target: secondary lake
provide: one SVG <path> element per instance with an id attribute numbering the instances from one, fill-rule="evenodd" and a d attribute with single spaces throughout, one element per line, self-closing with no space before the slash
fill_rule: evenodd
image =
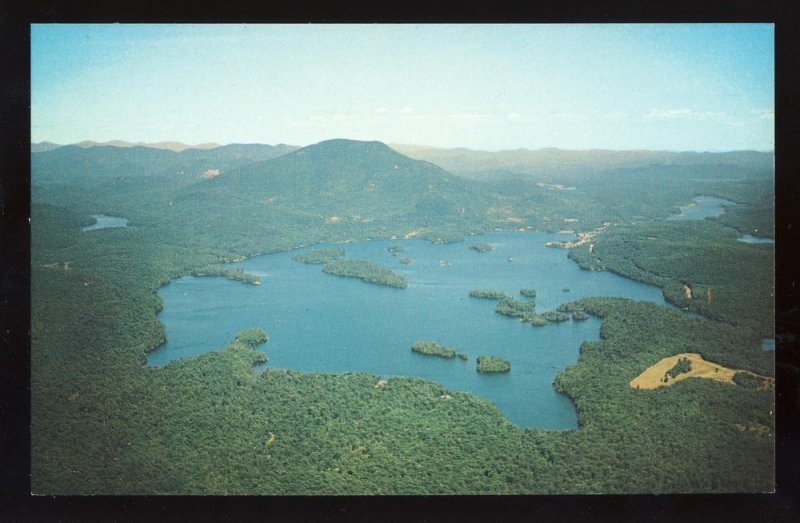
<path id="1" fill-rule="evenodd" d="M 216 277 L 176 279 L 159 291 L 164 307 L 158 318 L 166 325 L 167 342 L 149 355 L 148 365 L 157 366 L 224 347 L 242 328 L 261 327 L 269 334 L 269 341 L 261 348 L 270 358 L 266 366 L 308 372 L 366 372 L 385 377 L 410 376 L 440 383 L 452 391 L 465 391 L 494 402 L 513 424 L 548 429 L 577 429 L 576 413 L 570 400 L 552 389 L 555 374 L 577 361 L 582 342 L 599 339 L 600 322 L 597 318 L 538 327 L 494 313 L 495 301 L 468 297 L 471 289 L 497 289 L 519 300 L 522 287 L 536 289 L 536 312 L 545 312 L 567 302 L 590 296 L 617 296 L 665 304 L 660 290 L 607 272 L 585 272 L 567 257 L 567 250 L 546 248 L 544 242 L 564 240 L 564 234 L 530 233 L 493 233 L 453 244 L 437 245 L 422 240 L 382 241 L 317 246 L 252 258 L 230 266 L 260 275 L 260 287 Z M 406 289 L 391 288 L 323 273 L 320 266 L 299 263 L 290 258 L 297 253 L 332 247 L 344 248 L 348 259 L 368 259 L 389 268 L 409 281 Z M 469 362 L 415 354 L 409 349 L 414 341 L 435 341 L 469 355 Z M 511 361 L 510 373 L 489 376 L 476 372 L 476 356 L 498 355 Z M 469 248 L 470 244 L 480 242 L 491 244 L 494 250 L 482 254 Z M 396 257 L 386 250 L 394 244 L 404 248 Z M 405 255 L 413 260 L 406 266 L 398 261 Z"/>
<path id="2" fill-rule="evenodd" d="M 97 221 L 93 224 L 88 226 L 82 227 L 82 232 L 87 232 L 99 229 L 111 228 L 128 227 L 128 220 L 125 218 L 110 216 L 100 214 L 90 215 Z"/>
<path id="3" fill-rule="evenodd" d="M 745 243 L 756 244 L 775 244 L 774 240 L 770 238 L 758 237 L 749 234 L 745 234 L 738 238 L 738 241 Z"/>
<path id="4" fill-rule="evenodd" d="M 691 203 L 680 207 L 680 213 L 671 215 L 667 219 L 671 221 L 678 220 L 700 220 L 711 217 L 711 218 L 721 216 L 725 211 L 726 206 L 736 205 L 736 203 L 725 199 L 708 196 L 698 196 L 693 198 Z"/>

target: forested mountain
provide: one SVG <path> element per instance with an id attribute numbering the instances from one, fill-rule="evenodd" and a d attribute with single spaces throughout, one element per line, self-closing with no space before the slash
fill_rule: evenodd
<path id="1" fill-rule="evenodd" d="M 227 170 L 243 164 L 274 158 L 295 150 L 295 147 L 286 145 L 234 144 L 208 149 L 187 149 L 177 152 L 168 149 L 139 146 L 122 147 L 109 145 L 100 145 L 89 147 L 70 145 L 47 149 L 32 155 L 32 184 L 60 183 L 74 184 L 102 182 L 114 178 L 152 176 L 180 176 L 193 177 L 202 176 L 208 169 Z"/>
<path id="2" fill-rule="evenodd" d="M 486 205 L 486 189 L 472 182 L 461 180 L 432 164 L 403 156 L 380 142 L 362 142 L 346 140 L 330 140 L 301 149 L 271 160 L 249 164 L 186 190 L 187 197 L 194 194 L 217 195 L 224 194 L 244 197 L 263 205 L 288 206 L 295 211 L 323 212 L 329 222 L 357 221 L 368 222 L 406 215 L 415 215 L 432 220 L 474 214 Z"/>

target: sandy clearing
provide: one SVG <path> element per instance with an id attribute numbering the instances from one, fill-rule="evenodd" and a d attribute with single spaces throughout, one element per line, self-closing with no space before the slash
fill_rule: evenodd
<path id="1" fill-rule="evenodd" d="M 423 231 L 419 229 L 415 229 L 405 233 L 403 237 L 405 239 L 411 239 L 416 237 L 422 234 Z"/>
<path id="2" fill-rule="evenodd" d="M 629 383 L 632 389 L 653 389 L 670 385 L 689 378 L 701 378 L 712 379 L 734 385 L 733 376 L 739 372 L 745 372 L 764 381 L 763 390 L 774 388 L 774 378 L 763 376 L 747 371 L 732 369 L 704 360 L 700 354 L 694 353 L 683 353 L 665 358 L 647 369 Z M 691 371 L 677 375 L 674 379 L 670 377 L 666 383 L 662 381 L 665 375 L 682 357 L 690 360 L 692 365 Z"/>
<path id="3" fill-rule="evenodd" d="M 685 284 L 684 283 L 683 290 L 684 288 L 685 297 L 690 300 L 693 299 L 693 295 L 691 287 Z"/>

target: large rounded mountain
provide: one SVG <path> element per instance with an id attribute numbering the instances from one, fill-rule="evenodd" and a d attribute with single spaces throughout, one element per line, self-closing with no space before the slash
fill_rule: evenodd
<path id="1" fill-rule="evenodd" d="M 383 220 L 392 217 L 413 215 L 425 222 L 462 215 L 485 208 L 485 191 L 480 184 L 455 176 L 428 162 L 412 159 L 397 152 L 381 142 L 337 139 L 318 143 L 270 160 L 250 164 L 227 172 L 187 189 L 184 197 L 235 198 L 288 211 L 320 216 L 330 221 L 355 221 Z"/>

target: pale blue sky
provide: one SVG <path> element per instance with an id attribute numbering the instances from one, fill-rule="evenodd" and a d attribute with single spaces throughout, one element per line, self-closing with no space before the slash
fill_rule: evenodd
<path id="1" fill-rule="evenodd" d="M 337 137 L 399 143 L 492 150 L 520 148 L 705 150 L 774 149 L 774 28 L 769 24 L 595 25 L 114 25 L 33 25 L 31 29 L 32 142 L 74 143 L 84 140 L 163 141 L 237 143 L 285 143 L 305 145 Z"/>

